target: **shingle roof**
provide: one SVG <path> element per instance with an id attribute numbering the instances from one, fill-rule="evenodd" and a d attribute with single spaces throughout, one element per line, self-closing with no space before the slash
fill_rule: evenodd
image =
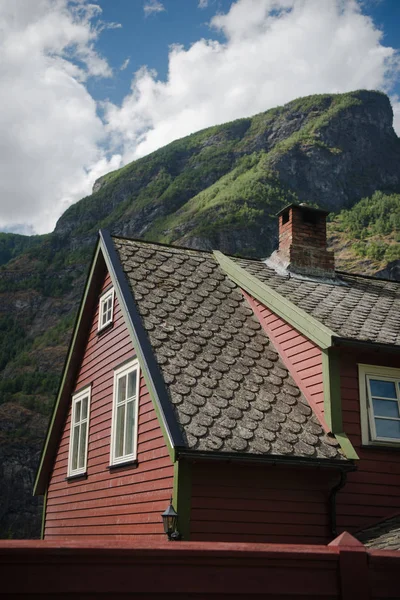
<path id="1" fill-rule="evenodd" d="M 371 342 L 400 345 L 400 283 L 344 273 L 337 273 L 337 283 L 314 279 L 313 280 L 285 274 L 281 275 L 260 260 L 232 259 L 240 266 L 329 328 L 339 337 Z"/>
<path id="2" fill-rule="evenodd" d="M 345 460 L 334 437 L 324 432 L 306 400 L 292 379 L 273 346 L 238 288 L 221 269 L 212 254 L 164 246 L 114 237 L 113 240 L 166 385 L 178 421 L 182 429 L 188 448 L 204 451 L 233 452 L 336 459 Z"/>
<path id="3" fill-rule="evenodd" d="M 355 534 L 357 538 L 366 546 L 371 548 L 385 550 L 400 550 L 400 515 L 396 516 L 380 522 L 375 525 Z"/>

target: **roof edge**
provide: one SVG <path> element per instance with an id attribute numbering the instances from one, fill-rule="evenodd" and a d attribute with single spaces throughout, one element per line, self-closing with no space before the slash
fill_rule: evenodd
<path id="1" fill-rule="evenodd" d="M 233 452 L 213 452 L 201 451 L 193 449 L 177 448 L 177 457 L 195 461 L 201 460 L 208 461 L 232 461 L 279 465 L 312 467 L 335 468 L 344 471 L 355 471 L 357 468 L 352 460 L 341 460 L 306 457 L 297 457 L 281 455 L 257 454 Z"/>
<path id="2" fill-rule="evenodd" d="M 159 368 L 135 301 L 110 234 L 107 230 L 99 230 L 100 246 L 103 252 L 106 264 L 121 304 L 121 308 L 141 365 L 148 389 L 159 420 L 169 442 L 171 457 L 174 461 L 174 451 L 176 446 L 184 446 L 184 439 L 178 424 Z"/>
<path id="3" fill-rule="evenodd" d="M 44 441 L 40 460 L 33 488 L 33 495 L 42 495 L 45 491 L 45 460 L 47 456 L 49 445 L 54 435 L 56 418 L 59 412 L 62 397 L 67 384 L 70 383 L 69 378 L 74 365 L 72 363 L 75 352 L 75 347 L 78 337 L 81 332 L 81 326 L 83 314 L 87 305 L 87 301 L 93 285 L 94 277 L 96 270 L 99 266 L 100 244 L 98 240 L 93 254 L 81 300 L 77 314 L 65 360 L 64 365 L 56 398 Z"/>
<path id="4" fill-rule="evenodd" d="M 343 346 L 358 347 L 377 350 L 378 349 L 393 353 L 400 353 L 400 346 L 396 344 L 377 342 L 365 340 L 359 340 L 352 338 L 345 338 L 334 335 L 332 339 L 332 346 Z"/>
<path id="5" fill-rule="evenodd" d="M 214 256 L 222 269 L 238 286 L 246 290 L 248 293 L 261 302 L 307 337 L 321 348 L 326 349 L 332 346 L 332 339 L 336 335 L 334 332 L 280 294 L 238 265 L 232 260 L 219 251 L 214 251 Z"/>

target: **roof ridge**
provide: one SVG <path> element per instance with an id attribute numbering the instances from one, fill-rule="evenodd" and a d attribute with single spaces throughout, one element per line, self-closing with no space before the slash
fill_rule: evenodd
<path id="1" fill-rule="evenodd" d="M 155 241 L 147 240 L 140 238 L 111 234 L 111 238 L 130 241 L 146 245 L 152 245 L 179 250 L 195 252 L 201 254 L 212 255 L 216 249 L 208 250 L 204 250 L 178 245 Z M 355 273 L 339 270 L 335 270 L 335 273 L 339 275 L 365 279 L 385 282 L 396 283 L 400 284 L 400 281 L 387 278 L 377 277 L 376 276 L 359 273 Z M 264 262 L 265 259 L 258 257 L 251 257 L 238 254 L 232 254 L 223 252 L 224 255 L 229 258 L 247 260 L 253 262 Z"/>
<path id="2" fill-rule="evenodd" d="M 139 243 L 145 245 L 152 245 L 159 246 L 165 248 L 169 248 L 175 250 L 179 250 L 195 252 L 202 254 L 212 255 L 214 253 L 211 251 L 203 250 L 199 250 L 199 249 L 182 246 L 147 240 L 139 238 L 128 237 L 124 236 L 111 234 L 111 239 L 117 239 Z"/>

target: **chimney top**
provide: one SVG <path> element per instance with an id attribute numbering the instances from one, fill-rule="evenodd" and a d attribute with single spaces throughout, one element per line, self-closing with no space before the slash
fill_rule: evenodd
<path id="1" fill-rule="evenodd" d="M 312 212 L 318 213 L 322 216 L 323 215 L 327 216 L 331 213 L 330 212 L 319 208 L 312 207 L 304 203 L 296 204 L 297 203 L 292 203 L 282 208 L 277 214 L 276 212 L 276 216 L 278 216 L 292 208 L 297 208 L 304 211 L 304 210 Z"/>
<path id="2" fill-rule="evenodd" d="M 331 279 L 335 277 L 334 262 L 334 254 L 327 249 L 326 226 L 326 218 L 330 211 L 308 206 L 304 204 L 290 204 L 277 213 L 279 220 L 279 248 L 271 257 L 271 261 L 291 272 L 316 277 L 323 277 Z"/>

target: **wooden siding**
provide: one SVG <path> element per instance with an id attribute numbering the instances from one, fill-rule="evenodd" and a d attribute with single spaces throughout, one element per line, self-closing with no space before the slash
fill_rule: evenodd
<path id="1" fill-rule="evenodd" d="M 331 541 L 329 525 L 328 504 L 329 491 L 337 481 L 339 475 L 328 471 L 294 467 L 267 466 L 224 463 L 199 463 L 194 464 L 192 468 L 192 492 L 190 540 L 195 541 L 256 542 L 262 543 L 321 544 Z"/>
<path id="2" fill-rule="evenodd" d="M 242 290 L 243 294 L 258 317 L 262 326 L 273 343 L 297 385 L 304 395 L 312 408 L 324 429 L 329 431 L 324 418 L 324 404 L 322 362 L 322 352 L 320 348 L 265 306 Z"/>
<path id="3" fill-rule="evenodd" d="M 358 373 L 358 363 L 400 368 L 400 359 L 393 354 L 384 354 L 382 350 L 371 352 L 342 348 L 337 350 L 340 354 L 340 371 L 343 430 L 348 436 L 360 459 L 356 463 L 357 471 L 348 475 L 346 486 L 338 495 L 338 530 L 354 532 L 400 511 L 400 449 L 369 447 L 362 447 Z M 293 377 L 319 418 L 323 423 L 323 395 L 321 350 L 287 323 L 256 300 L 243 292 Z"/>
<path id="4" fill-rule="evenodd" d="M 370 525 L 379 520 L 397 513 L 400 508 L 400 449 L 386 447 L 363 447 L 361 440 L 361 428 L 358 371 L 358 363 L 400 368 L 400 358 L 394 354 L 384 354 L 382 350 L 371 352 L 367 352 L 341 349 L 340 359 L 341 393 L 344 430 L 350 439 L 360 459 L 357 463 L 357 471 L 348 475 L 348 481 L 344 489 L 338 496 L 338 524 L 341 530 L 355 531 Z"/>
<path id="5" fill-rule="evenodd" d="M 116 540 L 139 536 L 148 539 L 162 539 L 164 534 L 160 515 L 168 505 L 172 493 L 173 481 L 173 467 L 143 376 L 140 377 L 137 465 L 125 466 L 109 469 L 114 369 L 133 357 L 135 353 L 117 298 L 115 298 L 113 326 L 98 334 L 98 309 L 94 315 L 92 325 L 75 385 L 75 392 L 91 383 L 91 401 L 89 431 L 87 479 L 66 480 L 68 460 L 71 413 L 70 408 L 60 442 L 48 489 L 45 528 L 45 539 L 86 538 Z M 102 286 L 102 292 L 112 283 L 107 274 Z"/>

